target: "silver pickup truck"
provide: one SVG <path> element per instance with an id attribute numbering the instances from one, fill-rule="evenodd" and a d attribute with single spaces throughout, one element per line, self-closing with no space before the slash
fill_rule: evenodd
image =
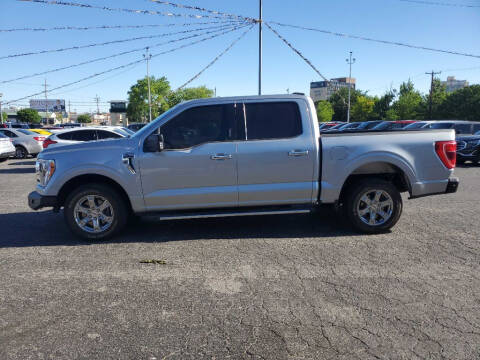
<path id="1" fill-rule="evenodd" d="M 451 177 L 455 163 L 456 142 L 454 130 L 434 130 L 410 132 L 375 132 L 320 135 L 315 108 L 311 99 L 302 95 L 280 95 L 205 99 L 185 102 L 169 110 L 129 138 L 84 143 L 44 150 L 36 162 L 37 190 L 28 195 L 29 206 L 35 210 L 45 207 L 64 208 L 65 220 L 74 234 L 87 239 L 103 239 L 118 233 L 126 224 L 128 219 L 136 215 L 153 215 L 162 220 L 209 217 L 306 213 L 323 204 L 335 204 L 358 231 L 370 233 L 382 232 L 394 226 L 402 212 L 402 192 L 409 192 L 410 198 L 455 192 L 459 181 Z"/>

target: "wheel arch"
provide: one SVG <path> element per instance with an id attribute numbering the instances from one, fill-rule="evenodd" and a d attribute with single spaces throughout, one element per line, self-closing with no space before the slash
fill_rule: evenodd
<path id="1" fill-rule="evenodd" d="M 375 178 L 385 180 L 391 182 L 396 187 L 399 192 L 407 192 L 411 193 L 412 187 L 408 176 L 405 171 L 398 166 L 387 161 L 376 161 L 361 165 L 348 175 L 343 184 L 341 191 L 340 190 L 339 202 L 343 203 L 348 189 L 354 184 L 361 180 L 368 178 Z"/>
<path id="2" fill-rule="evenodd" d="M 64 205 L 66 199 L 70 193 L 80 186 L 83 185 L 90 184 L 88 183 L 103 184 L 109 186 L 116 190 L 121 196 L 127 206 L 129 212 L 132 212 L 132 204 L 130 199 L 127 193 L 123 187 L 117 182 L 109 177 L 104 175 L 94 174 L 85 174 L 81 175 L 78 175 L 70 179 L 66 182 L 62 186 L 59 191 L 57 196 L 58 204 L 58 208 Z"/>

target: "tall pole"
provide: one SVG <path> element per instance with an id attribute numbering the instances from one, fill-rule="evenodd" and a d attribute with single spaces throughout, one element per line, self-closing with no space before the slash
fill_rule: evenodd
<path id="1" fill-rule="evenodd" d="M 48 124 L 48 106 L 47 89 L 47 81 L 45 77 L 44 85 L 45 101 L 45 123 Z"/>
<path id="2" fill-rule="evenodd" d="M 149 61 L 151 58 L 152 57 L 150 53 L 149 55 L 149 47 L 146 47 L 146 54 L 144 54 L 144 58 L 146 59 L 147 71 L 147 75 L 148 93 L 148 97 L 149 117 L 149 122 L 153 121 L 152 120 L 152 114 L 151 95 L 150 79 L 149 74 Z"/>
<path id="3" fill-rule="evenodd" d="M 433 91 L 434 79 L 434 75 L 440 74 L 442 72 L 435 72 L 432 70 L 431 72 L 427 72 L 426 74 L 431 75 L 431 84 L 429 98 L 429 120 L 432 120 L 432 116 L 433 100 Z"/>
<path id="4" fill-rule="evenodd" d="M 99 109 L 99 103 L 100 97 L 99 99 L 98 95 L 96 95 L 95 99 L 97 107 L 97 115 L 98 115 L 100 114 Z"/>
<path id="5" fill-rule="evenodd" d="M 350 121 L 350 117 L 351 99 L 351 88 L 352 82 L 351 84 L 352 68 L 352 64 L 355 63 L 356 59 L 354 57 L 352 60 L 352 51 L 350 51 L 349 55 L 349 59 L 346 59 L 346 60 L 349 65 L 349 70 L 348 89 L 348 100 L 347 119 L 347 123 L 351 122 Z"/>
<path id="6" fill-rule="evenodd" d="M 258 95 L 262 95 L 262 59 L 263 53 L 262 55 L 263 49 L 262 28 L 262 26 L 263 0 L 259 0 L 259 17 L 258 21 L 259 27 L 259 69 L 258 90 Z"/>
<path id="7" fill-rule="evenodd" d="M 2 105 L 2 101 L 1 99 L 3 95 L 4 94 L 0 93 L 0 123 L 3 123 L 3 118 Z"/>

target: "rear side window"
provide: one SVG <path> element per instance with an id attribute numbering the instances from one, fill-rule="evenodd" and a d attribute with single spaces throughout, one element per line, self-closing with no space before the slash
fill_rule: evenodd
<path id="1" fill-rule="evenodd" d="M 3 134 L 7 136 L 8 137 L 12 138 L 19 137 L 16 134 L 11 131 L 7 130 L 2 130 Z"/>
<path id="2" fill-rule="evenodd" d="M 456 124 L 455 123 L 454 128 L 457 134 L 471 134 L 471 125 L 469 124 Z"/>
<path id="3" fill-rule="evenodd" d="M 161 127 L 161 134 L 164 136 L 165 149 L 184 149 L 210 142 L 215 142 L 228 141 L 233 139 L 233 134 L 234 114 L 232 105 L 214 105 L 210 106 L 201 106 L 188 109 L 169 121 Z"/>
<path id="4" fill-rule="evenodd" d="M 96 137 L 95 130 L 79 130 L 81 131 L 77 131 L 71 132 L 71 140 L 76 141 L 91 141 L 96 140 Z"/>
<path id="5" fill-rule="evenodd" d="M 107 139 L 119 138 L 122 137 L 122 136 L 113 132 L 110 132 L 102 130 L 97 130 L 97 138 L 98 140 Z"/>
<path id="6" fill-rule="evenodd" d="M 302 124 L 299 109 L 297 103 L 293 102 L 267 102 L 263 103 L 245 103 L 245 114 L 246 132 L 247 140 L 275 139 L 296 137 L 302 133 Z"/>

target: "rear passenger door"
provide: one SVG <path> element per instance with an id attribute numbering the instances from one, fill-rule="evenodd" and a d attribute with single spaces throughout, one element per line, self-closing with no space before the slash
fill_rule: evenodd
<path id="1" fill-rule="evenodd" d="M 303 113 L 297 102 L 293 101 L 279 101 L 277 102 L 247 102 L 243 104 L 242 118 L 243 122 L 244 140 L 239 142 L 237 151 L 238 161 L 238 176 L 239 206 L 245 206 L 295 204 L 311 203 L 315 176 L 316 147 L 314 143 L 313 130 L 310 123 L 308 113 Z"/>

